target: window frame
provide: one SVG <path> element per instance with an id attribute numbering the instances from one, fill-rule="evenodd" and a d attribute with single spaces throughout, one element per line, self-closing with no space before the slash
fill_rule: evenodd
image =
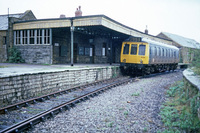
<path id="1" fill-rule="evenodd" d="M 136 44 L 131 44 L 130 56 L 131 55 L 137 55 L 138 53 L 138 45 Z M 132 53 L 132 48 L 133 48 L 134 48 L 134 53 Z M 132 45 L 136 46 L 136 47 L 131 47 L 134 46 Z M 135 49 L 136 48 L 136 52 L 135 54 Z"/>
<path id="2" fill-rule="evenodd" d="M 14 31 L 14 45 L 35 45 L 33 44 L 40 45 L 48 45 L 52 44 L 51 37 L 52 39 L 52 29 L 31 29 L 27 30 L 18 30 Z"/>
<path id="3" fill-rule="evenodd" d="M 139 46 L 138 55 L 143 56 L 147 55 L 146 54 L 146 45 L 144 44 L 139 44 Z M 144 46 L 144 50 L 143 47 L 141 50 L 141 46 Z M 142 55 L 141 53 L 142 51 Z"/>
<path id="4" fill-rule="evenodd" d="M 124 55 L 129 55 L 129 51 L 130 51 L 130 44 L 128 44 L 126 43 L 126 44 L 125 43 L 123 48 L 123 53 Z M 126 49 L 126 51 L 125 51 L 125 48 L 126 46 L 129 46 L 127 47 L 128 49 Z M 127 51 L 128 50 L 128 51 Z"/>

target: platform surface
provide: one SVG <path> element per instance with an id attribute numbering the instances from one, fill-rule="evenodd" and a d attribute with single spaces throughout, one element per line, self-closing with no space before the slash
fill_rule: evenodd
<path id="1" fill-rule="evenodd" d="M 6 77 L 20 75 L 26 74 L 30 74 L 46 72 L 55 72 L 69 70 L 77 70 L 95 68 L 103 67 L 114 66 L 119 66 L 119 64 L 111 64 L 113 65 L 107 64 L 74 64 L 74 66 L 72 66 L 69 64 L 51 65 L 46 65 L 28 64 L 24 64 L 6 63 L 0 63 L 0 77 Z"/>

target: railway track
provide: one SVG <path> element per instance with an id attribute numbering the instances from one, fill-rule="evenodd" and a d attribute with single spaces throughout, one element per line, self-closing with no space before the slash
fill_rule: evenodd
<path id="1" fill-rule="evenodd" d="M 42 121 L 44 121 L 63 111 L 68 110 L 76 105 L 76 104 L 86 100 L 105 91 L 106 90 L 123 84 L 134 81 L 134 79 L 132 78 L 124 78 L 122 79 L 117 79 L 105 81 L 97 82 L 99 83 L 90 84 L 83 86 L 71 88 L 66 90 L 60 91 L 29 100 L 0 109 L 0 133 L 22 132 L 23 131 L 29 128 L 33 128 L 36 124 Z"/>

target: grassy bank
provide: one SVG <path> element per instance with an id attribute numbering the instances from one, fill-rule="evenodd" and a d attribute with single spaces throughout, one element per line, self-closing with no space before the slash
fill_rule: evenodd
<path id="1" fill-rule="evenodd" d="M 175 83 L 167 92 L 167 94 L 168 100 L 162 106 L 161 111 L 160 113 L 165 127 L 168 128 L 163 132 L 166 133 L 180 133 L 184 132 L 189 133 L 191 132 L 198 133 L 200 132 L 200 120 L 198 119 L 197 110 L 199 108 L 200 104 L 199 100 L 197 100 L 197 97 L 200 97 L 200 96 L 199 92 L 192 96 L 188 96 L 190 95 L 188 91 L 185 89 L 184 88 L 184 82 L 182 81 Z"/>

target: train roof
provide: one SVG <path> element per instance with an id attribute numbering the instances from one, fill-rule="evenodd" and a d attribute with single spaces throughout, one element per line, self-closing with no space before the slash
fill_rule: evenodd
<path id="1" fill-rule="evenodd" d="M 171 48 L 174 49 L 179 50 L 176 46 L 170 45 L 160 42 L 146 38 L 142 38 L 142 41 L 145 42 L 152 44 L 158 45 Z"/>

